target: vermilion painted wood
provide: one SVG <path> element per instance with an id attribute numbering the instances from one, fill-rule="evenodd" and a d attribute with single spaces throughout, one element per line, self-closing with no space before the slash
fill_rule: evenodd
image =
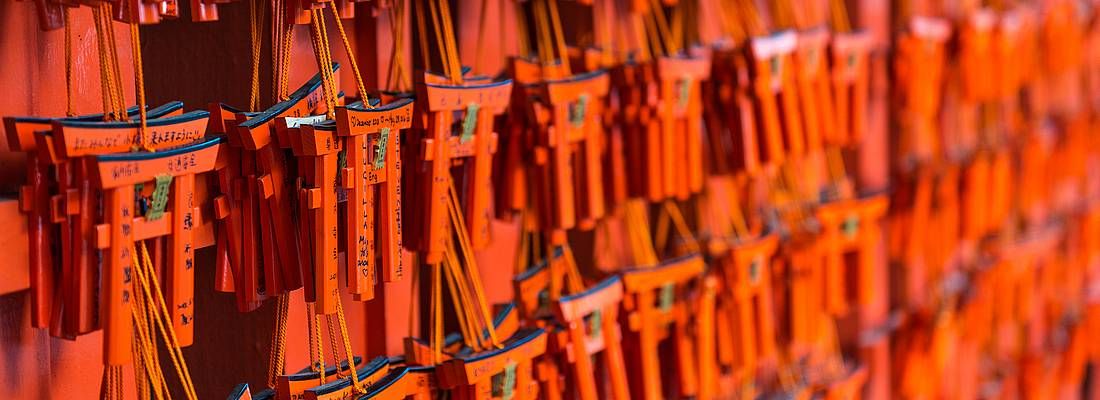
<path id="1" fill-rule="evenodd" d="M 916 17 L 909 22 L 907 32 L 899 37 L 896 45 L 898 54 L 895 60 L 895 67 L 898 91 L 902 94 L 899 106 L 903 109 L 901 118 L 902 137 L 899 141 L 899 153 L 901 157 L 898 162 L 909 162 L 929 159 L 937 155 L 941 147 L 937 123 L 942 93 L 941 89 L 944 71 L 945 44 L 951 32 L 950 26 L 942 20 L 920 17 Z"/>
<path id="2" fill-rule="evenodd" d="M 418 366 L 395 366 L 390 372 L 369 388 L 366 394 L 359 398 L 364 399 L 397 400 L 425 400 L 432 399 L 437 387 L 436 367 Z"/>
<path id="3" fill-rule="evenodd" d="M 409 232 L 414 240 L 409 244 L 415 249 L 424 253 L 428 264 L 441 262 L 449 232 L 449 224 L 447 216 L 447 204 L 450 168 L 456 161 L 473 165 L 464 165 L 467 177 L 464 182 L 455 182 L 456 188 L 464 198 L 463 210 L 473 249 L 482 249 L 488 244 L 490 232 L 489 181 L 492 165 L 492 155 L 496 150 L 496 133 L 492 131 L 494 116 L 501 114 L 507 107 L 512 85 L 510 79 L 495 83 L 464 86 L 441 85 L 426 83 L 418 86 L 418 97 L 425 99 L 421 104 L 427 120 L 427 136 L 417 143 L 419 164 L 409 173 L 416 175 L 416 192 L 420 206 L 412 207 L 417 212 L 406 214 L 414 229 Z M 468 117 L 473 124 L 471 137 L 465 139 L 451 134 L 454 124 L 462 125 Z M 476 115 L 469 113 L 471 104 L 476 107 Z M 464 116 L 456 122 L 454 113 L 460 113 Z"/>
<path id="4" fill-rule="evenodd" d="M 537 94 L 544 97 L 550 106 L 549 124 L 541 126 L 540 144 L 549 149 L 548 165 L 550 172 L 545 191 L 549 191 L 542 226 L 552 230 L 569 230 L 579 221 L 590 227 L 604 214 L 603 172 L 601 154 L 603 131 L 600 119 L 603 103 L 608 92 L 609 79 L 607 74 L 601 71 L 559 79 L 543 81 Z"/>
<path id="5" fill-rule="evenodd" d="M 292 123 L 288 120 L 288 125 L 297 125 L 297 128 L 289 127 L 288 134 L 292 143 L 292 151 L 306 169 L 300 172 L 304 186 L 298 190 L 299 207 L 310 222 L 311 227 L 303 232 L 309 244 L 308 259 L 312 260 L 312 272 L 315 301 L 315 311 L 322 315 L 330 315 L 336 312 L 336 304 L 339 300 L 338 267 L 339 258 L 338 241 L 338 223 L 336 183 L 337 167 L 337 153 L 343 150 L 343 143 L 336 137 L 336 127 L 332 125 L 315 125 Z"/>
<path id="6" fill-rule="evenodd" d="M 742 171 L 755 175 L 759 172 L 762 164 L 761 157 L 762 152 L 760 126 L 756 118 L 752 102 L 753 92 L 748 63 L 747 51 L 741 48 L 731 47 L 714 49 L 711 54 L 713 64 L 711 83 L 714 87 L 713 101 L 704 102 L 705 105 L 716 104 L 708 110 L 709 147 L 713 149 L 712 162 L 712 171 L 719 173 L 728 173 Z M 730 147 L 719 145 L 728 142 Z"/>
<path id="7" fill-rule="evenodd" d="M 582 400 L 593 400 L 601 397 L 615 399 L 626 399 L 630 397 L 623 353 L 618 313 L 623 294 L 621 279 L 617 277 L 611 277 L 582 292 L 561 297 L 556 303 L 555 316 L 566 325 L 570 349 L 566 352 L 573 376 L 573 388 Z M 597 374 L 592 359 L 597 353 L 607 377 L 605 382 Z M 591 318 L 598 319 L 598 323 L 588 324 Z"/>
<path id="8" fill-rule="evenodd" d="M 280 400 L 289 399 L 304 398 L 306 390 L 315 390 L 322 386 L 335 383 L 339 385 L 343 380 L 342 376 L 349 376 L 351 369 L 347 360 L 339 361 L 339 367 L 335 364 L 324 364 L 325 372 L 323 382 L 320 373 L 311 366 L 306 367 L 295 373 L 284 374 L 277 376 L 274 391 L 274 398 Z M 358 370 L 370 372 L 373 368 L 368 367 L 366 362 L 360 357 L 354 356 L 354 364 Z"/>
<path id="9" fill-rule="evenodd" d="M 66 306 L 53 309 L 54 323 L 50 330 L 55 336 L 72 338 L 96 329 L 96 294 L 100 279 L 100 269 L 93 241 L 94 218 L 96 199 L 92 183 L 94 179 L 90 165 L 79 157 L 70 158 L 65 154 L 105 154 L 117 152 L 122 140 L 127 151 L 137 140 L 138 122 L 105 122 L 101 119 L 87 118 L 49 120 L 53 130 L 39 131 L 35 136 L 36 158 L 47 166 L 53 167 L 57 184 L 55 193 L 50 199 L 51 215 L 60 239 L 57 250 L 60 254 L 54 258 L 60 260 L 63 283 L 59 304 Z M 171 132 L 166 135 L 150 135 L 150 146 L 161 149 L 185 143 L 187 138 L 201 137 L 201 133 L 193 130 L 196 126 L 206 125 L 203 111 L 181 116 L 182 103 L 174 102 L 148 111 L 150 126 L 156 126 L 157 132 Z"/>
<path id="10" fill-rule="evenodd" d="M 376 249 L 380 249 L 384 282 L 392 282 L 401 278 L 404 272 L 401 257 L 402 242 L 401 199 L 401 134 L 412 125 L 414 103 L 409 99 L 403 99 L 372 109 L 348 107 L 337 108 L 337 132 L 346 142 L 348 168 L 341 173 L 350 180 L 347 210 L 346 245 L 348 272 L 348 286 L 352 293 L 359 294 L 366 300 L 374 297 Z M 374 221 L 375 208 L 381 222 L 376 234 Z M 378 191 L 379 202 L 374 201 L 374 190 Z"/>
<path id="11" fill-rule="evenodd" d="M 665 398 L 668 394 L 662 389 L 662 366 L 658 348 L 661 342 L 667 338 L 675 340 L 675 360 L 665 360 L 678 368 L 680 395 L 694 395 L 697 383 L 694 356 L 691 349 L 685 346 L 684 336 L 672 333 L 680 330 L 678 326 L 687 323 L 686 306 L 676 294 L 685 292 L 687 283 L 694 279 L 702 272 L 704 265 L 701 256 L 690 255 L 666 261 L 656 266 L 640 268 L 621 272 L 625 293 L 622 320 L 627 328 L 623 341 L 632 398 L 649 399 Z M 665 291 L 671 291 L 671 302 L 663 308 L 658 306 L 658 301 Z"/>
<path id="12" fill-rule="evenodd" d="M 451 391 L 458 398 L 463 399 L 480 400 L 513 398 L 518 399 L 538 399 L 539 387 L 534 377 L 533 360 L 545 352 L 547 344 L 547 333 L 541 328 L 520 330 L 502 344 L 502 348 L 489 350 L 468 355 L 458 355 L 436 367 L 436 374 L 440 388 Z M 493 380 L 499 374 L 507 374 L 513 377 L 500 386 L 494 385 Z M 506 387 L 507 383 L 511 383 L 512 387 Z M 505 396 L 510 391 L 512 396 Z"/>
<path id="13" fill-rule="evenodd" d="M 229 136 L 238 138 L 247 154 L 243 155 L 242 161 L 247 162 L 254 160 L 256 164 L 243 166 L 244 170 L 255 169 L 255 175 L 251 177 L 245 176 L 246 196 L 251 197 L 252 207 L 258 209 L 259 229 L 246 231 L 260 231 L 260 250 L 264 256 L 265 295 L 271 297 L 302 286 L 302 272 L 296 267 L 302 264 L 301 250 L 294 243 L 294 231 L 291 213 L 290 189 L 287 185 L 291 175 L 284 152 L 276 143 L 281 119 L 287 117 L 302 117 L 325 111 L 326 104 L 323 100 L 321 75 L 314 76 L 285 100 L 260 113 L 235 115 L 236 125 L 227 128 Z M 334 63 L 333 70 L 338 71 L 340 65 Z"/>
<path id="14" fill-rule="evenodd" d="M 872 304 L 880 293 L 874 288 L 875 276 L 875 251 L 881 240 L 880 222 L 890 204 L 885 196 L 880 195 L 856 200 L 835 202 L 823 204 L 817 211 L 817 217 L 822 224 L 823 230 L 825 264 L 825 301 L 828 311 L 836 315 L 846 314 L 850 310 L 851 298 L 861 308 Z M 856 274 L 852 275 L 845 272 L 846 268 L 843 257 L 847 252 L 855 252 L 859 258 L 856 267 Z M 857 281 L 852 287 L 856 287 L 856 294 L 847 293 L 845 276 L 855 276 Z"/>
<path id="15" fill-rule="evenodd" d="M 226 162 L 217 169 L 219 195 L 213 199 L 219 232 L 226 236 L 222 248 L 218 248 L 219 260 L 225 260 L 228 265 L 221 268 L 223 277 L 231 269 L 237 295 L 238 307 L 241 311 L 255 310 L 264 296 L 273 296 L 302 286 L 301 253 L 291 221 L 291 188 L 285 187 L 290 173 L 284 151 L 276 144 L 281 117 L 308 115 L 322 109 L 320 76 L 316 74 L 286 99 L 261 112 L 247 113 L 222 104 L 211 104 L 211 125 L 212 133 L 225 134 L 230 147 L 227 151 Z M 255 263 L 261 251 L 265 262 L 262 268 L 266 285 L 262 293 L 258 282 L 261 267 Z"/>
<path id="16" fill-rule="evenodd" d="M 71 312 L 64 314 L 63 334 L 68 337 L 95 329 L 94 313 L 96 284 L 98 279 L 96 256 L 90 237 L 94 228 L 92 216 L 95 212 L 96 200 L 91 184 L 91 172 L 87 163 L 77 161 L 69 162 L 58 156 L 54 162 L 59 162 L 58 171 L 67 170 L 69 184 L 60 188 L 63 197 L 54 196 L 54 203 L 65 203 L 63 207 L 66 211 L 67 217 L 63 223 L 69 226 L 62 229 L 62 235 L 69 235 L 69 246 L 63 248 L 69 259 L 73 280 L 69 282 L 68 297 Z M 179 102 L 175 102 L 149 110 L 147 117 L 155 120 L 180 116 L 183 105 Z M 43 143 L 42 149 L 59 149 L 57 141 L 53 139 L 52 143 Z M 43 141 L 50 142 L 51 136 L 42 136 Z M 131 114 L 131 121 L 135 121 L 137 116 Z M 163 145 L 154 145 L 160 149 Z"/>
<path id="17" fill-rule="evenodd" d="M 750 379 L 760 371 L 762 366 L 774 364 L 778 355 L 778 349 L 775 337 L 777 332 L 772 302 L 773 292 L 771 282 L 772 270 L 770 260 L 778 247 L 778 236 L 768 235 L 762 237 L 746 241 L 731 247 L 732 263 L 728 263 L 723 271 L 727 282 L 728 292 L 735 305 L 731 310 L 735 313 L 730 316 L 736 327 L 736 359 L 735 368 L 740 379 Z"/>
<path id="18" fill-rule="evenodd" d="M 824 259 L 820 237 L 806 237 L 784 244 L 785 257 L 782 267 L 786 269 L 786 296 L 784 300 L 786 323 L 781 325 L 785 325 L 788 350 L 795 358 L 823 354 L 831 343 L 824 343 L 821 331 L 824 323 L 828 322 L 824 298 Z"/>
<path id="19" fill-rule="evenodd" d="M 521 328 L 520 313 L 514 303 L 508 303 L 499 308 L 493 322 L 496 336 L 507 338 L 512 336 Z M 407 336 L 404 340 L 404 363 L 410 365 L 420 365 L 424 366 L 433 365 L 430 344 L 418 338 Z M 460 332 L 453 332 L 446 335 L 443 345 L 442 358 L 445 362 L 462 351 L 470 352 Z M 489 340 L 488 332 L 483 332 L 482 342 Z"/>
<path id="20" fill-rule="evenodd" d="M 706 57 L 679 58 L 675 57 L 664 57 L 657 60 L 656 67 L 656 75 L 659 82 L 659 103 L 657 111 L 661 126 L 662 176 L 665 196 L 684 200 L 703 190 L 704 178 L 702 131 L 703 107 L 702 103 L 701 86 L 702 81 L 709 79 L 711 72 L 711 61 Z"/>
<path id="21" fill-rule="evenodd" d="M 195 214 L 193 202 L 193 175 L 213 169 L 220 149 L 220 139 L 212 139 L 205 142 L 175 150 L 156 153 L 132 153 L 124 155 L 100 155 L 92 161 L 96 174 L 93 182 L 105 191 L 104 222 L 96 226 L 96 247 L 103 250 L 108 257 L 104 265 L 101 293 L 101 323 L 105 333 L 104 362 L 108 365 L 120 365 L 130 362 L 130 326 L 131 270 L 135 255 L 131 253 L 135 241 L 164 236 L 170 237 L 168 293 L 166 300 L 171 306 L 169 311 L 181 345 L 189 345 L 193 339 L 193 254 L 191 233 Z M 152 181 L 157 175 L 173 175 L 171 215 L 167 210 L 160 225 L 139 216 L 133 206 L 134 184 Z"/>
<path id="22" fill-rule="evenodd" d="M 612 73 L 613 82 L 619 95 L 619 106 L 617 122 L 621 129 L 619 141 L 612 139 L 612 160 L 611 165 L 612 187 L 626 186 L 628 195 L 635 197 L 644 197 L 650 200 L 661 200 L 664 196 L 663 179 L 657 178 L 663 176 L 662 169 L 659 125 L 655 115 L 654 104 L 656 99 L 651 96 L 650 88 L 654 85 L 656 73 L 652 64 L 624 64 L 613 68 Z M 616 160 L 620 156 L 613 152 L 621 142 L 622 161 Z M 628 173 L 636 169 L 643 173 Z"/>
<path id="23" fill-rule="evenodd" d="M 829 48 L 829 56 L 834 112 L 836 126 L 823 137 L 826 144 L 851 144 L 859 142 L 867 128 L 867 124 L 870 90 L 870 77 L 869 54 L 871 50 L 871 36 L 866 30 L 847 33 L 837 33 L 833 35 Z"/>
<path id="24" fill-rule="evenodd" d="M 50 196 L 47 178 L 50 166 L 49 157 L 36 155 L 36 131 L 49 131 L 51 119 L 27 117 L 4 117 L 4 127 L 8 142 L 14 150 L 21 151 L 27 154 L 27 175 L 26 184 L 20 188 L 20 208 L 27 216 L 27 230 L 29 246 L 29 253 L 32 299 L 32 325 L 39 328 L 48 328 L 54 307 L 61 308 L 62 304 L 53 305 L 54 291 L 54 255 L 50 248 L 57 239 L 50 216 Z M 79 118 L 87 120 L 103 119 L 103 114 L 95 114 Z M 72 312 L 66 315 L 65 321 L 76 320 L 67 315 L 82 315 L 82 313 Z M 74 288 L 61 288 L 62 292 L 75 293 Z M 72 271 L 63 264 L 62 276 L 66 275 L 65 271 Z M 65 300 L 77 296 L 64 296 Z M 70 332 L 78 330 L 71 326 Z M 70 310 L 77 310 L 70 304 Z"/>
<path id="25" fill-rule="evenodd" d="M 788 31 L 774 34 L 770 36 L 752 38 L 747 48 L 751 60 L 750 69 L 753 81 L 753 93 L 755 97 L 755 114 L 764 134 L 764 161 L 772 166 L 781 163 L 789 156 L 800 157 L 805 149 L 802 123 L 795 83 L 795 72 L 792 57 L 797 45 L 796 33 Z"/>
<path id="26" fill-rule="evenodd" d="M 561 264 L 562 260 L 560 253 L 555 252 L 550 258 L 530 267 L 525 271 L 519 273 L 513 278 L 514 296 L 519 307 L 519 313 L 525 321 L 537 324 L 539 320 L 551 316 L 553 312 L 552 303 L 563 295 L 565 278 L 565 270 Z"/>
<path id="27" fill-rule="evenodd" d="M 797 33 L 797 47 L 794 55 L 796 83 L 798 89 L 805 145 L 807 152 L 813 154 L 821 151 L 825 138 L 835 136 L 834 131 L 837 125 L 835 119 L 837 115 L 832 91 L 827 50 L 831 34 L 825 29 L 821 27 Z"/>
<path id="28" fill-rule="evenodd" d="M 350 376 L 334 380 L 322 385 L 306 389 L 302 393 L 304 399 L 311 400 L 341 400 L 353 397 L 356 393 L 356 389 Z M 360 385 L 372 385 L 377 382 L 390 372 L 389 360 L 385 357 L 379 357 L 364 365 L 357 365 L 356 372 Z M 349 369 L 348 376 L 352 372 Z"/>

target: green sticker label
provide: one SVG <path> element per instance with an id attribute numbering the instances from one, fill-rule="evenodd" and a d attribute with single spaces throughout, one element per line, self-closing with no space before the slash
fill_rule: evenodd
<path id="1" fill-rule="evenodd" d="M 146 214 L 146 220 L 151 221 L 160 219 L 163 215 L 167 204 L 170 185 L 173 179 L 173 176 L 165 174 L 155 176 L 155 187 L 152 196 L 152 203 L 149 210 Z"/>
<path id="2" fill-rule="evenodd" d="M 682 109 L 686 108 L 689 99 L 692 79 L 688 77 L 685 77 L 680 80 L 679 91 L 678 108 Z"/>
<path id="3" fill-rule="evenodd" d="M 761 258 L 758 256 L 751 261 L 749 267 L 749 277 L 751 282 L 755 284 L 755 283 L 759 282 L 760 276 L 760 269 L 762 262 Z"/>
<path id="4" fill-rule="evenodd" d="M 494 375 L 491 379 L 491 393 L 493 397 L 502 399 L 503 400 L 511 400 L 514 396 L 516 377 L 516 368 L 517 366 L 515 362 L 510 362 L 501 373 Z"/>
<path id="5" fill-rule="evenodd" d="M 589 98 L 587 93 L 580 95 L 577 101 L 571 106 L 570 112 L 571 122 L 573 126 L 578 128 L 582 127 L 585 119 L 588 100 Z"/>
<path id="6" fill-rule="evenodd" d="M 600 310 L 596 310 L 588 317 L 589 333 L 589 337 L 599 337 L 602 333 L 602 313 Z"/>
<path id="7" fill-rule="evenodd" d="M 476 103 L 470 103 L 467 108 L 462 125 L 462 134 L 460 138 L 460 142 L 465 143 L 469 141 L 472 137 L 477 124 L 479 105 Z"/>
<path id="8" fill-rule="evenodd" d="M 856 234 L 860 225 L 860 218 L 856 215 L 851 215 L 844 221 L 842 229 L 843 229 L 845 235 L 849 238 L 853 238 Z"/>
<path id="9" fill-rule="evenodd" d="M 390 128 L 386 127 L 381 129 L 379 134 L 379 138 L 375 148 L 375 153 L 373 159 L 373 168 L 376 170 L 381 169 L 385 166 L 388 142 L 390 132 Z"/>
<path id="10" fill-rule="evenodd" d="M 660 298 L 659 307 L 662 312 L 667 312 L 671 310 L 672 305 L 674 298 L 674 284 L 670 282 L 665 284 L 662 286 L 659 299 Z"/>

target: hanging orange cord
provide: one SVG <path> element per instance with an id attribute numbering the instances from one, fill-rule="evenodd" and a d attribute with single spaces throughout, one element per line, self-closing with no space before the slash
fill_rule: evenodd
<path id="1" fill-rule="evenodd" d="M 140 119 L 139 141 L 141 149 L 151 152 L 154 151 L 148 142 L 147 133 L 147 120 L 142 56 L 139 27 L 137 22 L 130 22 L 131 47 L 134 66 L 136 94 Z M 125 116 L 125 107 L 122 112 Z"/>
<path id="2" fill-rule="evenodd" d="M 359 92 L 359 96 L 362 98 L 364 107 L 369 108 L 374 108 L 367 96 L 367 91 L 357 63 L 357 59 L 354 54 L 352 47 L 343 27 L 341 19 L 334 5 L 330 3 L 328 8 L 332 10 L 332 14 L 346 54 L 354 76 L 356 80 L 357 88 Z M 328 47 L 327 42 L 325 47 Z M 324 39 L 327 41 L 327 37 Z"/>
<path id="3" fill-rule="evenodd" d="M 839 147 L 835 146 L 829 146 L 826 151 L 826 157 L 827 169 L 834 186 L 838 186 L 843 181 L 847 179 L 847 173 L 842 154 Z M 847 33 L 852 31 L 846 5 L 844 0 L 830 0 L 830 16 L 833 31 L 839 33 Z M 838 190 L 838 197 L 844 197 L 843 190 Z"/>
<path id="4" fill-rule="evenodd" d="M 113 45 L 110 19 L 111 11 L 111 5 L 107 2 L 103 2 L 92 7 L 93 17 L 99 62 L 102 104 L 104 119 L 110 121 L 125 118 L 125 107 L 120 99 L 119 85 L 116 80 L 116 69 L 111 66 L 118 61 L 110 49 Z M 100 391 L 100 399 L 122 399 L 122 366 L 106 365 L 104 371 Z M 67 70 L 67 74 L 71 74 L 71 65 Z M 71 89 L 71 79 L 67 86 Z"/>
<path id="5" fill-rule="evenodd" d="M 173 327 L 157 276 L 155 269 L 144 241 L 140 242 L 141 262 L 137 260 L 136 250 L 133 251 L 136 276 L 139 284 L 137 292 L 138 296 L 144 296 L 143 300 L 148 307 L 145 315 L 152 318 L 155 326 L 160 333 L 180 381 L 188 400 L 195 400 L 197 397 L 191 376 Z M 150 365 L 156 365 L 156 370 L 160 369 L 157 358 L 150 358 Z M 145 344 L 155 349 L 156 345 L 150 334 L 150 340 Z"/>
<path id="6" fill-rule="evenodd" d="M 251 111 L 258 111 L 260 107 L 260 56 L 262 45 L 262 39 L 261 32 L 264 22 L 264 4 L 267 2 L 263 0 L 250 0 L 249 13 L 249 31 L 251 58 L 250 83 L 250 98 L 249 102 Z"/>
<path id="7" fill-rule="evenodd" d="M 405 13 L 406 1 L 397 2 L 387 9 L 390 22 L 391 32 L 393 39 L 393 46 L 390 53 L 390 65 L 387 75 L 386 84 L 388 89 L 399 92 L 404 92 L 410 90 L 412 86 L 411 77 L 405 68 L 404 53 L 404 43 L 405 37 L 404 33 Z"/>

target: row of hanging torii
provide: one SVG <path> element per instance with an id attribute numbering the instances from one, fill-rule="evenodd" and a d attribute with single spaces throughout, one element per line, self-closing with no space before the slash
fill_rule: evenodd
<path id="1" fill-rule="evenodd" d="M 871 37 L 850 27 L 843 2 L 772 1 L 766 9 L 749 0 L 623 0 L 502 2 L 515 9 L 518 55 L 499 79 L 460 64 L 448 1 L 370 2 L 392 22 L 395 48 L 403 48 L 405 12 L 412 11 L 415 74 L 394 50 L 385 91 L 367 91 L 340 20 L 354 16 L 353 2 L 250 1 L 252 55 L 251 112 L 220 104 L 185 113 L 178 102 L 154 108 L 125 106 L 111 19 L 130 23 L 139 103 L 144 104 L 138 24 L 178 15 L 176 1 L 46 2 L 39 4 L 44 27 L 68 27 L 68 13 L 90 6 L 96 23 L 104 114 L 58 118 L 10 117 L 3 120 L 12 149 L 28 153 L 28 179 L 19 199 L 29 221 L 33 324 L 65 339 L 104 329 L 104 397 L 122 397 L 122 366 L 133 362 L 139 396 L 162 398 L 170 392 L 156 350 L 161 339 L 188 398 L 196 395 L 180 349 L 194 342 L 194 249 L 212 243 L 216 249 L 216 290 L 234 293 L 242 313 L 274 300 L 278 310 L 267 388 L 239 386 L 231 398 L 612 398 L 798 396 L 859 397 L 874 363 L 864 348 L 891 341 L 895 395 L 968 398 L 998 381 L 1001 393 L 1049 394 L 1080 386 L 1087 350 L 1086 286 L 1100 228 L 1100 213 L 1086 207 L 1086 164 L 1097 148 L 1090 134 L 1095 101 L 1085 95 L 1100 68 L 1093 23 L 1068 2 L 966 9 L 950 20 L 908 15 L 894 45 L 894 206 L 888 210 L 887 194 L 858 194 L 844 167 L 858 151 L 869 117 Z M 370 301 L 377 283 L 413 278 L 419 291 L 404 355 L 367 360 L 353 355 L 341 304 L 341 291 Z M 473 252 L 488 245 L 493 217 L 522 225 L 512 304 L 489 309 Z M 286 374 L 284 361 L 289 291 L 306 292 L 311 365 L 298 373 Z M 293 92 L 287 80 L 295 24 L 308 24 L 319 73 Z M 326 31 L 333 25 L 348 54 L 359 97 L 354 102 L 340 93 Z M 271 41 L 275 105 L 260 111 L 259 71 L 265 37 Z M 890 213 L 889 253 L 898 287 L 887 291 L 876 256 L 886 212 Z M 867 326 L 860 316 L 887 296 L 898 312 L 883 325 Z M 595 251 L 577 259 L 569 245 L 574 232 L 592 232 Z M 591 16 L 566 38 L 558 7 Z M 193 20 L 216 19 L 218 2 L 192 0 Z M 401 249 L 415 251 L 417 266 L 402 265 Z M 327 325 L 331 365 L 326 362 L 322 323 Z"/>

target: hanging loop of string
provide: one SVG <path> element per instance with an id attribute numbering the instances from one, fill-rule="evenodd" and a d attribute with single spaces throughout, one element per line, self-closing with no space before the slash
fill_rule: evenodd
<path id="1" fill-rule="evenodd" d="M 321 9 L 313 9 L 311 12 L 311 38 L 318 66 L 322 79 L 322 85 L 326 106 L 326 116 L 330 119 L 335 119 L 336 93 L 335 80 L 332 68 L 331 54 L 324 22 L 324 15 Z"/>
<path id="2" fill-rule="evenodd" d="M 137 22 L 131 22 L 130 26 L 131 44 L 135 75 L 135 87 L 139 113 L 140 122 L 139 137 L 139 144 L 141 149 L 147 151 L 154 151 L 149 143 L 147 135 L 147 117 L 142 56 L 139 27 Z"/>
<path id="3" fill-rule="evenodd" d="M 110 2 L 102 2 L 93 8 L 93 22 L 96 33 L 101 85 L 102 101 L 105 121 L 122 121 L 127 117 L 118 73 L 116 44 L 111 21 L 112 7 Z"/>
<path id="4" fill-rule="evenodd" d="M 359 69 L 358 64 L 349 40 L 346 34 L 340 17 L 334 5 L 330 3 L 329 7 L 332 11 L 333 18 L 337 27 L 340 36 L 354 76 L 356 80 L 357 87 L 359 94 L 363 101 L 363 105 L 367 108 L 375 108 L 370 102 L 368 97 L 368 93 Z"/>
<path id="5" fill-rule="evenodd" d="M 264 23 L 264 15 L 263 11 L 266 0 L 250 0 L 249 9 L 249 22 L 250 28 L 249 33 L 251 57 L 250 84 L 250 98 L 249 103 L 251 111 L 258 111 L 260 107 L 260 58 L 262 43 L 261 29 Z"/>

